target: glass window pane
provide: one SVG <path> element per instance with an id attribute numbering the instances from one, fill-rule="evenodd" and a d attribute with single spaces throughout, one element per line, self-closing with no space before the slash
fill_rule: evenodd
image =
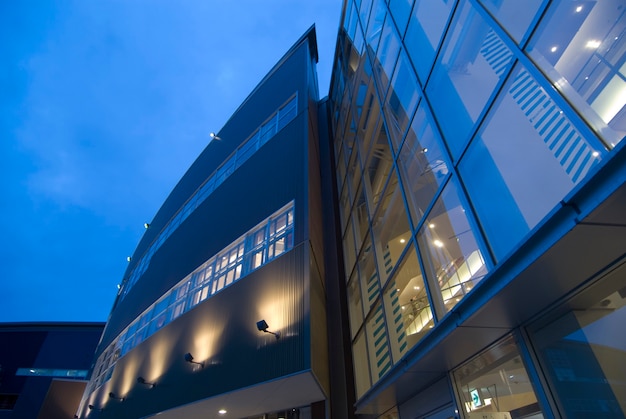
<path id="1" fill-rule="evenodd" d="M 374 249 L 372 245 L 370 236 L 368 235 L 358 260 L 358 271 L 364 309 L 364 313 L 367 314 L 379 295 L 380 293 L 380 284 L 378 278 L 378 274 L 375 261 L 376 261 Z"/>
<path id="2" fill-rule="evenodd" d="M 560 0 L 552 2 L 536 33 L 527 47 L 531 57 L 550 79 L 558 90 L 574 105 L 583 116 L 604 138 L 609 145 L 614 146 L 626 136 L 626 64 L 624 60 L 626 52 L 626 44 L 625 40 L 626 22 L 624 15 L 625 6 L 623 1 L 609 1 L 577 2 Z"/>
<path id="3" fill-rule="evenodd" d="M 366 41 L 368 48 L 374 53 L 376 52 L 379 40 L 381 35 L 386 13 L 386 8 L 384 0 L 374 0 L 374 1 L 366 33 Z"/>
<path id="4" fill-rule="evenodd" d="M 414 248 L 410 248 L 400 267 L 390 282 L 384 295 L 385 310 L 387 318 L 387 323 L 389 330 L 391 347 L 395 363 L 425 335 L 433 326 L 433 315 L 424 285 L 422 274 Z"/>
<path id="5" fill-rule="evenodd" d="M 352 275 L 352 277 L 348 284 L 347 288 L 349 312 L 351 335 L 353 339 L 363 322 L 363 314 L 362 293 L 359 285 L 358 276 L 358 272 L 355 270 Z"/>
<path id="6" fill-rule="evenodd" d="M 392 362 L 387 335 L 384 312 L 379 302 L 373 312 L 366 324 L 367 343 L 369 358 L 369 362 L 372 375 L 372 379 L 375 384 L 392 366 Z"/>
<path id="7" fill-rule="evenodd" d="M 387 19 L 385 23 L 377 53 L 377 58 L 374 62 L 374 74 L 378 83 L 379 89 L 382 95 L 387 90 L 387 86 L 391 78 L 400 47 L 400 40 L 395 30 L 395 27 L 391 19 Z"/>
<path id="8" fill-rule="evenodd" d="M 626 417 L 626 336 L 623 331 L 626 320 L 626 265 L 622 265 L 603 279 L 548 316 L 539 320 L 538 324 L 532 326 L 531 341 L 535 347 L 540 364 L 547 377 L 551 393 L 555 394 L 562 417 L 581 418 L 608 418 Z"/>
<path id="9" fill-rule="evenodd" d="M 455 2 L 448 0 L 416 0 L 405 38 L 405 44 L 421 81 L 425 84 L 435 58 L 436 52 L 438 48 Z"/>
<path id="10" fill-rule="evenodd" d="M 362 186 L 365 190 L 370 214 L 374 213 L 380 200 L 385 183 L 393 166 L 393 160 L 384 123 L 381 118 L 376 129 L 373 143 L 364 169 Z"/>
<path id="11" fill-rule="evenodd" d="M 356 394 L 357 398 L 362 396 L 371 386 L 371 378 L 369 369 L 368 354 L 366 344 L 365 333 L 362 331 L 354 342 L 353 347 L 353 361 L 355 378 Z"/>
<path id="12" fill-rule="evenodd" d="M 500 80 L 504 78 L 514 55 L 483 19 L 474 9 L 470 3 L 465 2 L 452 25 L 454 31 L 446 36 L 443 57 L 436 65 L 426 90 L 435 116 L 439 120 L 444 139 L 449 147 L 454 160 L 458 157 L 466 144 L 471 130 Z"/>
<path id="13" fill-rule="evenodd" d="M 568 117 L 538 84 L 523 66 L 517 66 L 509 83 L 502 91 L 477 138 L 473 141 L 459 166 L 461 174 L 477 214 L 495 254 L 498 259 L 505 255 L 560 202 L 563 198 L 600 161 L 599 144 L 594 145 L 578 132 Z"/>
<path id="14" fill-rule="evenodd" d="M 461 398 L 463 417 L 468 419 L 488 417 L 507 417 L 526 417 L 537 419 L 544 417 L 514 338 L 510 336 L 499 343 L 455 370 L 453 374 L 458 393 Z"/>
<path id="15" fill-rule="evenodd" d="M 420 89 L 415 75 L 404 51 L 400 54 L 392 82 L 391 88 L 386 101 L 385 113 L 389 130 L 393 144 L 397 146 L 402 140 L 408 126 L 410 120 L 417 106 L 420 95 Z"/>
<path id="16" fill-rule="evenodd" d="M 399 156 L 398 161 L 401 177 L 414 225 L 417 226 L 433 199 L 437 191 L 446 178 L 449 171 L 449 164 L 438 134 L 424 106 L 420 106 L 414 118 Z"/>
<path id="17" fill-rule="evenodd" d="M 348 227 L 344 235 L 343 240 L 344 266 L 346 274 L 347 275 L 352 271 L 354 266 L 356 262 L 356 246 L 354 238 L 353 226 L 352 222 L 349 222 Z"/>
<path id="18" fill-rule="evenodd" d="M 417 237 L 426 273 L 431 285 L 432 296 L 438 310 L 442 310 L 442 315 L 451 310 L 484 276 L 487 272 L 484 259 L 476 241 L 468 219 L 455 185 L 452 178 L 442 192 L 441 196 L 435 203 Z"/>
<path id="19" fill-rule="evenodd" d="M 406 211 L 400 186 L 394 170 L 386 188 L 382 202 L 378 211 L 372 222 L 372 226 L 374 235 L 374 242 L 378 261 L 379 277 L 381 284 L 385 284 L 390 273 L 397 263 L 412 234 L 409 225 Z"/>
<path id="20" fill-rule="evenodd" d="M 480 0 L 483 4 L 508 33 L 519 43 L 525 35 L 544 0 L 526 0 L 522 2 L 518 0 Z"/>
<path id="21" fill-rule="evenodd" d="M 405 30 L 414 0 L 389 0 L 389 6 L 390 12 L 394 19 L 401 36 L 402 36 Z"/>

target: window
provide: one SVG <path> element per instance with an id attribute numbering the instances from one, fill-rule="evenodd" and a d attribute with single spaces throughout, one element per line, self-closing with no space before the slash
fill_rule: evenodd
<path id="1" fill-rule="evenodd" d="M 478 217 L 487 235 L 490 244 L 497 258 L 501 259 L 570 192 L 600 160 L 604 148 L 593 137 L 584 135 L 576 128 L 576 124 L 555 102 L 522 65 L 517 65 L 510 81 L 501 92 L 478 134 L 469 147 L 459 166 L 461 174 Z"/>
<path id="2" fill-rule="evenodd" d="M 468 419 L 479 417 L 492 417 L 491 413 L 498 412 L 503 417 L 521 417 L 544 418 L 517 345 L 513 336 L 509 336 L 492 347 L 452 372 L 462 407 L 463 416 Z"/>
<path id="3" fill-rule="evenodd" d="M 616 418 L 626 416 L 626 342 L 623 331 L 623 326 L 626 321 L 626 265 L 622 260 L 622 264 L 606 274 L 598 281 L 562 306 L 540 319 L 529 328 L 531 341 L 535 348 L 542 369 L 546 375 L 551 392 L 556 396 L 558 407 L 562 417 Z"/>
<path id="4" fill-rule="evenodd" d="M 481 251 L 477 243 L 465 209 L 452 179 L 446 186 L 430 211 L 417 236 L 419 248 L 434 299 L 438 299 L 435 303 L 442 316 L 452 309 L 484 276 L 488 271 Z"/>
<path id="5" fill-rule="evenodd" d="M 513 59 L 513 54 L 488 24 L 467 0 L 459 6 L 461 11 L 456 13 L 455 22 L 450 26 L 455 29 L 446 36 L 442 59 L 438 60 L 426 90 L 433 109 L 433 113 L 439 121 L 444 139 L 449 146 L 453 159 L 457 159 L 468 140 L 469 134 L 499 83 L 507 74 Z"/>
<path id="6" fill-rule="evenodd" d="M 527 49 L 531 57 L 544 72 L 554 85 L 601 135 L 609 146 L 613 147 L 626 136 L 626 43 L 624 39 L 625 22 L 624 15 L 624 3 L 620 1 L 575 2 L 571 1 L 558 0 L 551 3 Z"/>

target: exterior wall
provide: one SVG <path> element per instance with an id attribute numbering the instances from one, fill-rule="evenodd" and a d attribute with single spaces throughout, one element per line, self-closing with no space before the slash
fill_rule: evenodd
<path id="1" fill-rule="evenodd" d="M 586 401 L 572 403 L 585 378 L 568 369 L 578 388 L 565 390 L 554 353 L 560 353 L 564 364 L 586 363 L 588 374 L 609 380 L 610 356 L 599 349 L 599 341 L 585 343 L 594 349 L 563 351 L 564 342 L 545 343 L 539 330 L 551 329 L 552 309 L 567 313 L 568 301 L 583 301 L 586 322 L 578 318 L 571 332 L 579 334 L 601 327 L 618 334 L 614 321 L 624 320 L 622 291 L 626 281 L 621 268 L 626 245 L 623 240 L 625 196 L 625 80 L 624 3 L 619 1 L 574 3 L 561 1 L 376 1 L 344 1 L 344 5 L 329 96 L 341 243 L 353 358 L 357 413 L 379 417 L 464 417 L 573 416 L 589 412 L 601 417 L 625 414 L 622 389 L 614 385 L 615 396 L 583 397 Z M 591 320 L 593 308 L 602 302 L 616 310 Z M 615 339 L 601 341 L 623 355 L 623 346 Z M 428 395 L 431 388 L 439 388 L 437 396 Z"/>
<path id="2" fill-rule="evenodd" d="M 73 416 L 77 410 L 80 397 L 72 399 L 71 395 L 67 394 L 61 398 L 53 396 L 52 390 L 58 386 L 78 387 L 81 393 L 85 386 L 85 376 L 91 365 L 93 354 L 104 327 L 104 323 L 9 323 L 0 325 L 0 394 L 3 400 L 9 395 L 17 396 L 14 406 L 4 405 L 0 411 L 0 418 L 31 418 L 42 417 L 53 418 Z"/>
<path id="3" fill-rule="evenodd" d="M 310 153 L 317 145 L 317 94 L 315 33 L 312 29 L 302 37 L 261 82 L 233 115 L 180 181 L 149 225 L 131 260 L 96 356 L 96 368 L 82 402 L 81 417 L 97 413 L 99 417 L 143 417 L 171 410 L 203 400 L 306 372 L 315 378 L 321 394 L 328 393 L 328 352 L 325 338 L 324 261 L 319 214 L 321 207 L 317 158 Z M 243 275 L 223 288 L 212 287 L 198 304 L 195 291 L 176 303 L 178 289 L 190 289 L 199 281 L 195 273 L 204 263 L 290 202 L 293 208 L 288 251 L 252 269 L 253 254 L 243 256 Z M 235 156 L 240 156 L 250 137 L 262 136 L 278 111 L 278 127 L 259 148 L 231 170 L 209 194 L 198 200 L 199 193 Z M 117 337 L 130 335 L 135 319 L 140 326 L 150 312 L 145 335 L 129 346 Z M 283 109 L 295 96 L 298 112 L 282 127 L 280 120 Z M 171 306 L 162 314 L 170 320 L 163 325 L 154 326 L 161 303 Z M 256 322 L 266 319 L 270 331 L 280 333 L 280 340 L 257 329 Z M 184 362 L 185 353 L 189 353 L 204 367 Z M 137 380 L 138 376 L 157 385 L 149 390 Z M 300 407 L 285 399 L 279 409 Z M 256 239 L 250 234 L 243 240 L 246 246 Z M 263 414 L 263 405 L 258 405 L 254 414 Z M 176 228 L 170 228 L 176 220 L 182 220 Z M 185 208 L 194 208 L 182 218 Z"/>

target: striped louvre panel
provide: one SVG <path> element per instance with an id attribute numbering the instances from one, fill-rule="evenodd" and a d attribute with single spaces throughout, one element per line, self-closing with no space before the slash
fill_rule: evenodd
<path id="1" fill-rule="evenodd" d="M 403 317 L 402 308 L 399 301 L 400 292 L 397 290 L 395 281 L 391 284 L 392 290 L 390 294 L 391 307 L 393 319 L 393 330 L 396 336 L 398 351 L 400 355 L 403 353 L 407 346 L 406 337 L 406 333 L 404 325 Z"/>
<path id="2" fill-rule="evenodd" d="M 375 360 L 375 364 L 378 378 L 382 377 L 391 366 L 391 358 L 389 352 L 389 347 L 386 335 L 384 312 L 381 305 L 378 306 L 374 314 L 374 323 L 372 336 L 374 340 Z"/>
<path id="3" fill-rule="evenodd" d="M 585 176 L 597 161 L 593 155 L 594 151 L 564 115 L 560 108 L 555 104 L 527 71 L 523 70 L 518 74 L 509 91 L 511 96 L 519 106 L 544 142 L 572 181 L 576 183 Z"/>
<path id="4" fill-rule="evenodd" d="M 521 70 L 509 90 L 510 95 L 519 106 L 522 111 L 572 181 L 576 183 L 585 176 L 597 161 L 593 156 L 593 150 L 563 114 L 559 108 L 526 70 Z M 507 69 L 513 55 L 498 36 L 490 29 L 481 47 L 480 53 L 498 75 L 502 76 Z"/>
<path id="5" fill-rule="evenodd" d="M 481 54 L 500 78 L 503 75 L 511 61 L 513 56 L 512 52 L 508 49 L 498 36 L 491 30 L 490 30 L 484 40 L 480 50 Z"/>

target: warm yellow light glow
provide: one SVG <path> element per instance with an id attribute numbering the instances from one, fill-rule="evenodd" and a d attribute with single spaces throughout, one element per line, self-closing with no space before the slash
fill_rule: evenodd
<path id="1" fill-rule="evenodd" d="M 223 409 L 221 409 L 217 412 L 221 415 L 223 415 L 227 413 L 227 410 Z"/>
<path id="2" fill-rule="evenodd" d="M 434 223 L 430 223 L 429 226 L 429 228 L 433 229 L 435 226 L 435 224 Z"/>
<path id="3" fill-rule="evenodd" d="M 222 336 L 224 330 L 225 324 L 220 322 L 205 322 L 198 327 L 197 326 L 194 336 L 194 344 L 192 348 L 188 348 L 198 362 L 206 362 L 217 353 L 221 350 Z"/>
<path id="4" fill-rule="evenodd" d="M 441 241 L 437 239 L 433 242 L 437 247 L 442 248 L 444 245 L 442 241 L 441 243 Z"/>
<path id="5" fill-rule="evenodd" d="M 400 239 L 400 243 L 404 243 L 407 241 L 404 239 Z"/>

